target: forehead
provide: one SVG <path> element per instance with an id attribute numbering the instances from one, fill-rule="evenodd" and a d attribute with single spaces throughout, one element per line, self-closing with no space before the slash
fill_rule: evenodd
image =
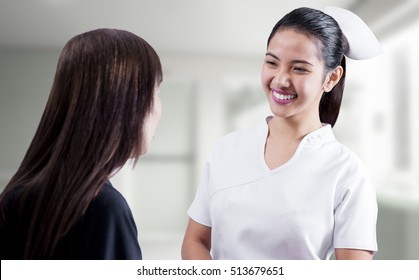
<path id="1" fill-rule="evenodd" d="M 312 62 L 321 63 L 322 59 L 319 44 L 315 39 L 308 36 L 301 32 L 296 31 L 293 29 L 288 28 L 279 30 L 272 38 L 268 45 L 268 51 L 276 55 L 280 59 L 303 59 Z"/>

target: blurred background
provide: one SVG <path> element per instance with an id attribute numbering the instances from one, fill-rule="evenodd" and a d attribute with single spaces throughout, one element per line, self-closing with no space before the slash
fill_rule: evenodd
<path id="1" fill-rule="evenodd" d="M 417 84 L 419 76 L 419 0 L 370 0 L 290 1 L 268 0 L 118 0 L 0 0 L 0 191 L 5 186 L 19 165 L 30 142 L 43 112 L 52 82 L 59 53 L 66 42 L 76 34 L 102 27 L 125 29 L 134 32 L 148 41 L 160 55 L 164 70 L 164 80 L 160 92 L 163 108 L 163 115 L 149 153 L 141 159 L 135 168 L 125 167 L 111 181 L 125 196 L 133 211 L 139 231 L 139 238 L 145 259 L 180 259 L 180 247 L 188 218 L 186 212 L 194 196 L 203 164 L 213 142 L 227 132 L 259 124 L 270 113 L 260 83 L 260 72 L 266 48 L 266 40 L 273 26 L 284 14 L 297 7 L 304 6 L 321 9 L 328 5 L 343 7 L 355 12 L 368 23 L 382 44 L 385 53 L 380 57 L 365 61 L 348 61 L 345 93 L 340 116 L 334 130 L 337 138 L 361 156 L 369 168 L 377 188 L 379 208 L 378 229 L 379 250 L 375 259 L 419 259 L 419 88 Z"/>

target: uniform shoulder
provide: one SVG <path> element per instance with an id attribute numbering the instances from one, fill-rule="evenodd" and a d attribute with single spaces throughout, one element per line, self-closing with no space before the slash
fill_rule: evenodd
<path id="1" fill-rule="evenodd" d="M 261 125 L 256 127 L 237 130 L 226 134 L 216 141 L 214 145 L 215 148 L 220 148 L 225 146 L 229 147 L 233 146 L 234 147 L 239 147 L 243 145 L 245 145 L 249 143 L 254 143 L 254 142 L 259 140 L 261 134 L 263 134 L 265 129 L 263 125 Z"/>
<path id="2" fill-rule="evenodd" d="M 359 177 L 363 177 L 368 176 L 368 170 L 367 166 L 364 161 L 357 152 L 352 149 L 344 144 L 336 141 L 336 142 L 332 144 L 334 147 L 334 158 L 335 164 L 340 167 L 340 173 L 348 180 Z"/>

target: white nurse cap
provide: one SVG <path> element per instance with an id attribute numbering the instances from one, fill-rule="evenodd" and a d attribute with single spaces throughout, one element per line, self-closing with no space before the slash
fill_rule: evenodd
<path id="1" fill-rule="evenodd" d="M 360 60 L 372 58 L 379 55 L 383 52 L 381 47 L 377 39 L 373 33 L 364 21 L 360 17 L 353 13 L 345 9 L 334 7 L 328 7 L 324 8 L 323 12 L 334 18 L 339 25 L 349 44 L 349 49 L 345 55 L 351 59 Z"/>

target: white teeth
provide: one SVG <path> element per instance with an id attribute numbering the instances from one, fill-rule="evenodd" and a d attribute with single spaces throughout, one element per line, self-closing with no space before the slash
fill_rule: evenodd
<path id="1" fill-rule="evenodd" d="M 276 92 L 273 92 L 273 94 L 275 97 L 276 98 L 280 100 L 288 100 L 293 99 L 297 97 L 296 95 L 286 95 L 280 94 Z"/>

